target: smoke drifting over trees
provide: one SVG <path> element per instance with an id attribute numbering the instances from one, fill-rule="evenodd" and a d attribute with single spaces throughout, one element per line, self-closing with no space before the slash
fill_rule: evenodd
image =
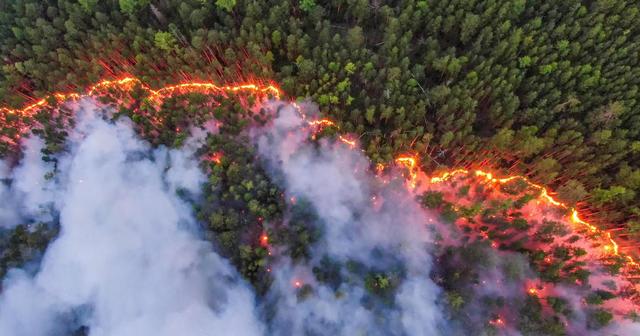
<path id="1" fill-rule="evenodd" d="M 86 104 L 88 110 L 71 136 L 71 153 L 60 156 L 58 173 L 45 185 L 35 183 L 22 189 L 29 196 L 42 194 L 45 188 L 53 197 L 49 199 L 59 216 L 60 234 L 46 251 L 39 270 L 33 276 L 21 270 L 11 270 L 4 282 L 0 302 L 0 335 L 53 335 L 70 332 L 81 326 L 87 326 L 90 335 L 210 335 L 211 330 L 230 330 L 239 335 L 258 335 L 264 329 L 256 314 L 253 293 L 228 263 L 213 251 L 211 244 L 201 240 L 189 206 L 175 195 L 179 187 L 197 195 L 203 178 L 188 148 L 182 151 L 161 149 L 153 150 L 135 136 L 128 123 L 109 124 L 93 113 L 91 104 Z M 50 168 L 38 155 L 30 155 L 30 151 L 38 151 L 38 140 L 26 142 L 27 152 L 18 171 L 48 172 Z M 28 183 L 29 174 L 16 174 L 14 184 Z"/>
<path id="2" fill-rule="evenodd" d="M 34 266 L 8 270 L 0 296 L 0 333 L 14 335 L 52 335 L 77 331 L 90 335 L 205 335 L 214 330 L 228 330 L 238 335 L 326 333 L 411 334 L 439 334 L 446 326 L 438 303 L 440 292 L 429 277 L 432 263 L 429 251 L 430 236 L 424 225 L 426 215 L 399 179 L 389 184 L 379 182 L 368 170 L 369 163 L 363 154 L 341 143 L 322 140 L 319 147 L 308 141 L 311 131 L 292 105 L 273 103 L 267 107 L 279 115 L 271 123 L 251 129 L 252 136 L 272 178 L 281 182 L 287 198 L 297 199 L 297 205 L 285 214 L 283 223 L 265 223 L 269 225 L 293 226 L 295 220 L 308 220 L 303 224 L 320 238 L 308 247 L 308 256 L 296 259 L 276 242 L 269 246 L 271 283 L 258 301 L 253 290 L 202 235 L 188 202 L 198 202 L 205 176 L 199 166 L 198 148 L 206 143 L 206 132 L 195 127 L 182 149 L 153 148 L 135 135 L 130 121 L 108 122 L 91 100 L 81 101 L 65 147 L 53 163 L 41 160 L 42 140 L 34 136 L 24 140 L 24 155 L 16 168 L 4 170 L 3 201 L 16 203 L 15 221 L 29 222 L 25 229 L 30 233 L 38 222 L 59 227 L 60 234 L 52 240 L 39 261 L 38 255 L 27 261 Z"/>
<path id="3" fill-rule="evenodd" d="M 565 1 L 523 0 L 284 1 L 204 0 L 16 0 L 0 2 L 0 334 L 49 335 L 208 334 L 215 329 L 234 334 L 549 335 L 637 335 L 640 318 L 640 60 L 640 2 L 631 0 Z"/>
<path id="4" fill-rule="evenodd" d="M 226 125 L 202 114 L 175 147 L 153 146 L 139 137 L 148 133 L 99 103 L 89 99 L 67 105 L 74 120 L 60 151 L 44 155 L 47 142 L 34 135 L 23 139 L 23 154 L 17 163 L 2 161 L 3 235 L 4 252 L 0 259 L 5 275 L 0 294 L 0 334 L 17 335 L 208 335 L 221 329 L 238 335 L 294 334 L 463 335 L 478 329 L 481 334 L 530 335 L 598 334 L 604 332 L 634 336 L 634 319 L 613 318 L 602 303 L 611 299 L 606 291 L 594 291 L 586 307 L 582 294 L 592 287 L 570 288 L 560 283 L 553 291 L 537 283 L 537 253 L 495 252 L 483 237 L 477 243 L 464 240 L 461 234 L 475 216 L 501 224 L 499 217 L 510 218 L 507 226 L 522 231 L 537 227 L 518 216 L 531 214 L 561 216 L 557 211 L 529 203 L 534 197 L 501 200 L 490 194 L 500 192 L 470 183 L 467 176 L 451 180 L 452 186 L 441 184 L 419 197 L 423 186 L 410 189 L 400 168 L 374 169 L 365 154 L 344 138 L 318 126 L 315 105 L 269 101 L 253 109 L 259 119 L 234 134 L 233 118 Z M 517 183 L 501 190 L 511 196 L 529 192 Z M 474 201 L 484 197 L 491 206 L 483 212 Z M 490 241 L 498 236 L 491 227 L 485 234 Z M 454 223 L 460 216 L 468 219 L 459 229 Z M 561 251 L 555 248 L 549 254 L 561 259 Z M 550 232 L 534 239 L 555 239 Z M 510 204 L 516 204 L 517 213 L 509 213 Z"/>
<path id="5" fill-rule="evenodd" d="M 370 162 L 363 154 L 342 143 L 322 139 L 318 145 L 308 142 L 311 130 L 293 105 L 284 104 L 272 107 L 278 114 L 271 126 L 257 131 L 258 150 L 267 160 L 277 176 L 282 178 L 288 198 L 307 201 L 317 213 L 316 225 L 323 235 L 313 246 L 311 256 L 307 261 L 293 266 L 287 260 L 274 267 L 276 288 L 271 299 L 275 300 L 277 334 L 318 334 L 335 333 L 344 335 L 362 332 L 371 335 L 438 335 L 444 327 L 441 309 L 437 303 L 440 291 L 429 277 L 432 263 L 429 251 L 430 235 L 425 224 L 428 217 L 399 181 L 394 184 L 381 184 L 369 171 Z M 291 293 L 291 287 L 299 280 L 302 286 L 308 286 L 309 294 L 300 299 L 300 293 Z M 333 274 L 326 276 L 327 264 L 335 266 Z"/>
<path id="6" fill-rule="evenodd" d="M 317 152 L 306 141 L 302 120 L 289 105 L 271 127 L 258 130 L 261 153 L 268 160 L 285 162 L 284 166 L 273 165 L 274 172 L 284 175 L 287 194 L 309 200 L 326 235 L 313 251 L 307 263 L 293 266 L 289 258 L 281 258 L 274 267 L 274 281 L 262 308 L 276 310 L 273 320 L 260 317 L 253 293 L 228 262 L 215 253 L 211 244 L 202 240 L 188 205 L 177 194 L 197 197 L 205 177 L 198 167 L 195 149 L 204 143 L 202 130 L 181 149 L 153 149 L 134 134 L 130 122 L 107 123 L 90 101 L 83 101 L 77 117 L 77 127 L 69 132 L 68 151 L 57 157 L 57 166 L 41 159 L 42 141 L 35 136 L 24 140 L 24 154 L 19 165 L 10 172 L 4 167 L 3 176 L 12 182 L 3 186 L 3 204 L 15 203 L 19 207 L 3 209 L 3 217 L 33 221 L 52 221 L 44 215 L 59 217 L 60 235 L 49 245 L 36 272 L 11 269 L 4 282 L 0 302 L 0 333 L 10 335 L 48 335 L 86 329 L 90 335 L 205 335 L 214 330 L 229 330 L 238 335 L 264 334 L 267 322 L 271 331 L 279 333 L 322 332 L 326 327 L 341 333 L 366 331 L 381 333 L 436 332 L 440 314 L 435 304 L 439 292 L 428 277 L 431 262 L 427 250 L 428 234 L 420 231 L 420 207 L 405 194 L 403 209 L 390 207 L 376 215 L 369 204 L 372 179 L 366 171 L 368 162 L 360 153 L 333 148 L 327 143 Z M 407 279 L 397 290 L 397 308 L 381 323 L 386 304 L 374 309 L 365 308 L 361 302 L 367 295 L 362 278 L 335 288 L 319 284 L 311 297 L 299 303 L 299 288 L 292 281 L 314 284 L 312 266 L 328 255 L 340 263 L 355 262 L 367 267 L 384 267 L 374 256 L 376 248 L 403 252 L 397 257 L 412 265 L 405 271 Z M 282 137 L 289 122 L 289 131 L 298 133 L 297 142 Z M 290 159 L 284 150 L 288 147 L 296 157 Z M 271 148 L 264 147 L 266 136 L 270 136 Z"/>

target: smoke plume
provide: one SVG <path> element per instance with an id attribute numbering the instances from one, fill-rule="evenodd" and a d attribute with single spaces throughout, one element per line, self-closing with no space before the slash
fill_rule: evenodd
<path id="1" fill-rule="evenodd" d="M 90 335 L 209 335 L 213 332 L 226 330 L 235 335 L 255 335 L 263 333 L 263 326 L 256 315 L 254 295 L 228 263 L 213 251 L 212 245 L 200 239 L 189 206 L 175 195 L 178 188 L 197 194 L 204 178 L 189 146 L 182 150 L 152 149 L 134 135 L 130 123 L 123 121 L 114 124 L 103 121 L 93 111 L 92 104 L 84 101 L 77 128 L 70 137 L 70 152 L 60 156 L 56 176 L 45 182 L 41 179 L 49 170 L 38 154 L 43 142 L 35 138 L 25 141 L 26 153 L 19 168 L 12 173 L 13 184 L 0 190 L 0 197 L 8 197 L 7 188 L 25 193 L 18 200 L 25 209 L 22 215 L 39 216 L 39 205 L 50 203 L 60 215 L 60 235 L 48 248 L 37 273 L 32 275 L 20 270 L 12 270 L 5 279 L 0 297 L 0 335 L 22 336 L 66 334 L 83 326 L 88 328 Z"/>
<path id="2" fill-rule="evenodd" d="M 275 104 L 268 107 L 278 115 L 270 126 L 254 131 L 259 153 L 270 163 L 275 179 L 282 178 L 288 198 L 307 200 L 318 214 L 321 238 L 313 247 L 310 260 L 305 263 L 294 263 L 286 258 L 274 267 L 275 279 L 270 295 L 276 310 L 272 332 L 279 334 L 346 334 L 393 335 L 438 335 L 443 328 L 442 315 L 437 302 L 440 292 L 429 276 L 432 262 L 429 251 L 430 237 L 426 224 L 428 216 L 398 180 L 383 184 L 370 173 L 370 163 L 364 155 L 341 143 L 323 139 L 316 143 L 309 142 L 310 130 L 296 106 Z M 337 277 L 343 280 L 333 285 L 317 281 L 312 270 L 321 263 L 324 257 L 342 265 L 360 265 L 361 271 L 353 272 L 342 266 Z M 364 288 L 365 277 L 363 273 L 389 275 L 392 288 L 395 278 L 401 279 L 389 298 L 378 299 Z M 312 294 L 301 298 L 298 289 L 303 283 L 311 288 Z"/>

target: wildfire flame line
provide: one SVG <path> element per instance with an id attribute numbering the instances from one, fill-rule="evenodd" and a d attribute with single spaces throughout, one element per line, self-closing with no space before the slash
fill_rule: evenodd
<path id="1" fill-rule="evenodd" d="M 232 85 L 220 86 L 210 82 L 189 82 L 166 86 L 156 90 L 143 83 L 140 79 L 133 77 L 124 77 L 124 78 L 113 80 L 104 80 L 92 86 L 83 94 L 73 92 L 67 93 L 54 93 L 32 104 L 26 106 L 21 109 L 0 108 L 0 112 L 7 114 L 16 114 L 22 116 L 30 116 L 39 108 L 47 106 L 49 98 L 55 98 L 58 100 L 76 100 L 85 97 L 90 96 L 99 90 L 114 88 L 130 90 L 137 84 L 154 98 L 163 97 L 175 91 L 194 92 L 238 92 L 243 91 L 266 94 L 270 94 L 277 98 L 281 97 L 282 93 L 281 89 L 274 85 L 264 85 L 256 83 L 247 83 Z"/>
<path id="2" fill-rule="evenodd" d="M 409 185 L 411 188 L 415 188 L 418 175 L 417 166 L 417 158 L 414 156 L 401 156 L 395 159 L 395 161 L 398 164 L 405 166 L 409 171 Z"/>
<path id="3" fill-rule="evenodd" d="M 311 126 L 320 130 L 326 127 L 335 127 L 336 129 L 340 129 L 339 125 L 338 125 L 333 121 L 329 119 L 318 119 L 306 121 L 307 125 Z M 342 135 L 338 135 L 338 140 L 352 148 L 355 148 L 356 144 L 357 144 L 356 140 L 352 140 Z M 295 107 L 296 111 L 299 113 L 303 120 L 306 120 L 307 118 L 306 114 L 303 113 L 301 107 L 295 102 L 290 103 Z M 312 138 L 315 139 L 317 132 L 314 132 Z"/>
<path id="4" fill-rule="evenodd" d="M 522 179 L 528 186 L 540 191 L 540 199 L 556 206 L 571 211 L 570 221 L 574 224 L 584 226 L 592 233 L 604 235 L 605 240 L 603 248 L 605 253 L 625 258 L 628 266 L 640 270 L 640 264 L 629 255 L 621 255 L 619 251 L 619 246 L 612 237 L 610 232 L 604 231 L 585 221 L 580 218 L 578 210 L 568 205 L 553 198 L 545 187 L 541 185 L 532 182 L 525 177 L 520 175 L 516 175 L 503 178 L 495 178 L 492 173 L 487 172 L 480 170 L 476 170 L 472 172 L 477 176 L 482 178 L 491 183 L 504 184 L 516 179 Z M 466 175 L 471 172 L 463 168 L 450 171 L 447 171 L 438 176 L 434 176 L 429 179 L 429 183 L 440 183 L 448 180 L 458 175 Z"/>
<path id="5" fill-rule="evenodd" d="M 47 106 L 50 98 L 55 98 L 59 100 L 75 100 L 92 95 L 98 91 L 111 88 L 131 89 L 137 84 L 155 98 L 164 97 L 176 91 L 187 92 L 220 92 L 224 93 L 244 91 L 263 94 L 270 94 L 277 98 L 283 96 L 280 88 L 274 85 L 265 85 L 258 83 L 247 83 L 222 86 L 209 82 L 188 82 L 166 86 L 156 90 L 152 89 L 138 78 L 132 77 L 125 77 L 117 80 L 104 80 L 90 87 L 84 94 L 76 93 L 55 93 L 24 107 L 20 109 L 0 108 L 0 113 L 24 116 L 30 116 L 39 108 Z M 618 245 L 611 236 L 611 232 L 606 232 L 581 219 L 577 210 L 553 198 L 545 187 L 531 182 L 525 177 L 516 175 L 504 178 L 495 178 L 491 173 L 479 170 L 474 170 L 475 175 L 481 177 L 490 182 L 503 184 L 515 179 L 522 179 L 532 187 L 541 191 L 540 198 L 549 203 L 571 211 L 571 221 L 587 228 L 593 233 L 599 233 L 606 236 L 608 243 L 604 247 L 605 252 L 621 257 Z M 403 155 L 395 159 L 396 164 L 403 165 L 409 169 L 409 186 L 415 188 L 418 175 L 418 156 Z M 431 177 L 428 181 L 432 183 L 439 183 L 447 180 L 457 175 L 470 173 L 465 169 L 457 169 L 455 170 L 447 171 L 438 176 Z M 334 122 L 328 119 L 308 121 L 308 125 L 321 127 L 332 126 L 338 127 Z M 640 264 L 629 255 L 622 256 L 627 260 L 627 264 L 640 270 Z M 351 147 L 355 146 L 355 142 L 340 135 L 339 140 L 345 143 Z"/>

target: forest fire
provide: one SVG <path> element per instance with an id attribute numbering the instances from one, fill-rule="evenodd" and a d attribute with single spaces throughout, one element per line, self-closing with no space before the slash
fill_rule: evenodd
<path id="1" fill-rule="evenodd" d="M 2 73 L 0 80 L 0 325 L 1 335 L 175 334 L 205 336 L 218 329 L 237 335 L 457 335 L 640 336 L 640 103 L 637 99 L 640 33 L 634 24 L 640 11 L 640 1 L 488 1 L 335 1 L 48 1 L 26 0 L 1 4 Z"/>
<path id="2" fill-rule="evenodd" d="M 177 93 L 225 93 L 245 92 L 264 97 L 272 96 L 278 98 L 282 96 L 282 90 L 274 84 L 250 83 L 245 83 L 234 85 L 218 85 L 208 82 L 189 82 L 166 86 L 155 90 L 146 85 L 139 79 L 132 77 L 124 77 L 119 79 L 102 81 L 92 86 L 82 94 L 78 93 L 55 93 L 21 109 L 0 108 L 0 113 L 4 114 L 0 120 L 6 123 L 8 115 L 16 115 L 22 117 L 30 117 L 40 109 L 50 105 L 52 98 L 59 101 L 70 100 L 76 100 L 112 89 L 130 91 L 137 87 L 147 92 L 152 99 L 161 100 Z M 471 171 L 464 169 L 455 169 L 443 172 L 439 175 L 428 177 L 424 182 L 434 184 L 449 180 L 459 175 L 465 175 L 472 174 L 488 183 L 495 185 L 502 185 L 518 179 L 526 182 L 530 187 L 539 190 L 538 201 L 543 202 L 557 206 L 570 212 L 570 221 L 574 224 L 585 228 L 594 234 L 600 234 L 605 237 L 602 247 L 602 252 L 606 255 L 618 256 L 623 257 L 628 267 L 640 270 L 640 264 L 630 256 L 620 254 L 618 245 L 609 232 L 604 231 L 581 219 L 577 209 L 555 199 L 546 188 L 541 185 L 529 181 L 526 177 L 517 175 L 501 178 L 495 177 L 492 173 L 480 170 Z M 407 184 L 411 189 L 415 189 L 419 181 L 419 158 L 415 155 L 401 155 L 395 159 L 395 163 L 408 169 Z M 339 127 L 335 122 L 329 119 L 307 120 L 309 126 L 318 128 L 329 127 Z M 340 134 L 337 139 L 352 148 L 356 146 L 356 141 Z M 214 153 L 210 159 L 220 165 L 222 157 L 222 153 Z M 384 165 L 379 164 L 376 169 L 380 174 L 384 169 Z M 493 247 L 499 247 L 494 241 Z M 299 111 L 299 106 L 294 104 Z M 301 116 L 306 119 L 305 115 Z"/>
<path id="3" fill-rule="evenodd" d="M 335 126 L 335 123 L 332 121 L 328 119 L 320 119 L 318 120 L 308 121 L 308 124 L 311 126 L 320 126 L 324 127 L 329 126 Z"/>
<path id="4" fill-rule="evenodd" d="M 281 89 L 274 85 L 266 85 L 255 83 L 245 83 L 241 84 L 220 86 L 209 82 L 190 82 L 177 84 L 163 87 L 157 90 L 152 89 L 137 78 L 128 76 L 120 79 L 112 80 L 104 80 L 90 87 L 84 94 L 74 93 L 55 93 L 21 109 L 0 108 L 0 113 L 9 114 L 13 114 L 25 117 L 30 116 L 40 108 L 47 106 L 52 98 L 62 101 L 67 100 L 77 100 L 81 98 L 93 95 L 100 91 L 114 88 L 127 91 L 133 89 L 137 84 L 142 89 L 146 91 L 154 98 L 164 98 L 178 92 L 223 93 L 244 91 L 264 95 L 269 95 L 278 98 L 282 95 Z"/>
<path id="5" fill-rule="evenodd" d="M 356 146 L 356 142 L 355 140 L 351 140 L 343 136 L 339 136 L 339 140 L 344 143 L 348 145 L 349 147 L 354 148 Z"/>
<path id="6" fill-rule="evenodd" d="M 266 247 L 269 246 L 269 238 L 267 234 L 266 233 L 262 233 L 260 236 L 260 244 L 262 247 Z"/>
<path id="7" fill-rule="evenodd" d="M 406 156 L 401 156 L 395 159 L 395 163 L 405 166 L 409 172 L 408 183 L 411 188 L 415 188 L 417 180 L 418 174 L 417 160 L 415 156 L 405 155 Z"/>
<path id="8" fill-rule="evenodd" d="M 446 181 L 458 175 L 466 175 L 472 173 L 476 176 L 481 178 L 490 184 L 503 185 L 511 181 L 519 179 L 523 181 L 530 187 L 536 189 L 540 192 L 537 200 L 548 203 L 563 209 L 570 211 L 571 214 L 569 218 L 572 223 L 578 226 L 582 226 L 589 230 L 591 233 L 600 234 L 604 237 L 602 248 L 604 254 L 624 257 L 626 261 L 626 265 L 632 269 L 640 270 L 640 264 L 630 256 L 626 255 L 621 255 L 619 251 L 618 245 L 613 238 L 610 233 L 599 229 L 595 226 L 581 219 L 577 209 L 573 208 L 568 205 L 553 198 L 545 187 L 530 181 L 525 176 L 516 175 L 504 178 L 495 178 L 492 173 L 479 170 L 471 171 L 464 169 L 458 169 L 444 172 L 437 176 L 434 176 L 428 179 L 431 183 L 438 183 Z"/>
<path id="9" fill-rule="evenodd" d="M 215 162 L 217 164 L 221 164 L 223 156 L 224 155 L 220 152 L 216 152 L 211 155 L 211 161 Z"/>
<path id="10" fill-rule="evenodd" d="M 505 326 L 505 322 L 501 317 L 497 317 L 497 318 L 490 320 L 489 323 L 490 324 L 497 327 L 503 327 Z"/>

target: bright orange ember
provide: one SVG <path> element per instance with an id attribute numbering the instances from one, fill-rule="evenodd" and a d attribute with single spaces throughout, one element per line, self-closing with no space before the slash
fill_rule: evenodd
<path id="1" fill-rule="evenodd" d="M 320 119 L 318 120 L 308 121 L 308 124 L 311 126 L 324 126 L 322 127 L 331 126 L 335 126 L 335 123 L 332 121 L 328 119 Z"/>
<path id="2" fill-rule="evenodd" d="M 212 154 L 211 159 L 211 160 L 217 164 L 221 164 L 223 155 L 221 152 L 216 152 Z"/>
<path id="3" fill-rule="evenodd" d="M 139 79 L 132 77 L 124 77 L 116 80 L 104 80 L 90 87 L 84 94 L 74 93 L 55 93 L 21 109 L 0 108 L 0 113 L 7 115 L 15 114 L 24 117 L 30 117 L 40 108 L 48 105 L 49 98 L 55 98 L 59 100 L 76 100 L 93 94 L 100 90 L 115 88 L 122 90 L 130 90 L 137 86 L 148 92 L 151 98 L 163 98 L 177 92 L 184 93 L 196 92 L 203 93 L 227 93 L 244 91 L 266 96 L 271 95 L 277 98 L 282 96 L 282 90 L 273 84 L 249 83 L 243 83 L 231 85 L 219 85 L 208 82 L 189 82 L 166 86 L 156 90 L 151 89 Z M 568 205 L 553 198 L 545 187 L 531 182 L 527 178 L 517 175 L 504 178 L 495 178 L 492 173 L 475 169 L 474 174 L 490 183 L 503 184 L 516 179 L 522 179 L 531 187 L 541 191 L 537 202 L 546 202 L 571 211 L 571 223 L 585 227 L 594 234 L 602 234 L 605 238 L 603 253 L 612 255 L 620 256 L 618 245 L 611 236 L 611 232 L 606 232 L 581 219 L 577 209 L 569 207 Z M 409 169 L 408 186 L 412 188 L 416 187 L 418 176 L 418 166 L 419 158 L 415 155 L 402 155 L 395 159 L 396 164 L 404 166 Z M 429 177 L 426 182 L 435 183 L 440 183 L 461 174 L 470 174 L 467 169 L 456 169 L 444 172 L 438 176 Z M 328 119 L 320 119 L 306 122 L 311 126 L 323 127 L 330 126 L 338 127 L 334 122 Z M 640 264 L 630 256 L 624 255 L 628 266 L 640 269 Z M 352 147 L 356 145 L 355 141 L 340 136 L 339 139 Z M 219 160 L 214 154 L 213 161 L 219 164 Z M 381 173 L 380 165 L 376 168 Z M 295 283 L 301 285 L 299 281 Z M 292 103 L 298 109 L 296 104 Z"/>
<path id="4" fill-rule="evenodd" d="M 355 140 L 351 140 L 343 136 L 339 136 L 340 141 L 341 141 L 349 146 L 349 147 L 354 148 L 356 146 L 356 142 Z"/>
<path id="5" fill-rule="evenodd" d="M 269 242 L 269 238 L 267 234 L 266 233 L 262 233 L 260 237 L 260 245 L 264 247 L 268 246 Z"/>
<path id="6" fill-rule="evenodd" d="M 603 244 L 603 253 L 620 256 L 618 244 L 615 242 L 610 233 L 599 229 L 595 226 L 581 219 L 577 209 L 571 207 L 564 203 L 554 199 L 546 188 L 538 184 L 533 183 L 523 176 L 517 175 L 499 179 L 494 177 L 492 173 L 479 170 L 472 171 L 476 176 L 484 178 L 488 183 L 503 184 L 516 179 L 521 179 L 531 187 L 540 191 L 538 201 L 546 202 L 567 210 L 571 211 L 570 221 L 574 224 L 584 226 L 591 232 L 596 234 L 600 234 L 605 237 Z M 463 168 L 444 172 L 441 175 L 429 178 L 431 183 L 439 183 L 450 179 L 457 175 L 464 175 L 471 172 Z M 630 256 L 626 255 L 624 257 L 627 261 L 627 266 L 640 270 L 640 264 Z"/>
<path id="7" fill-rule="evenodd" d="M 489 321 L 490 324 L 499 327 L 503 327 L 505 324 L 504 320 L 500 317 L 498 317 L 494 319 Z"/>
<path id="8" fill-rule="evenodd" d="M 124 78 L 113 80 L 104 80 L 90 87 L 84 94 L 73 93 L 55 93 L 21 109 L 0 108 L 0 113 L 11 114 L 17 114 L 23 116 L 31 116 L 37 109 L 48 105 L 48 101 L 52 96 L 59 100 L 75 100 L 92 95 L 98 91 L 112 88 L 116 88 L 122 90 L 130 90 L 137 84 L 154 98 L 161 98 L 166 96 L 175 92 L 219 92 L 223 93 L 244 91 L 263 94 L 270 94 L 278 98 L 282 95 L 281 89 L 273 85 L 264 85 L 257 83 L 246 83 L 231 85 L 220 86 L 210 82 L 189 82 L 166 86 L 156 90 L 151 89 L 139 79 L 134 77 L 124 77 Z"/>
<path id="9" fill-rule="evenodd" d="M 405 166 L 409 171 L 409 185 L 411 188 L 415 188 L 418 175 L 417 166 L 417 161 L 418 163 L 417 157 L 409 155 L 404 155 L 395 159 L 395 163 Z"/>

